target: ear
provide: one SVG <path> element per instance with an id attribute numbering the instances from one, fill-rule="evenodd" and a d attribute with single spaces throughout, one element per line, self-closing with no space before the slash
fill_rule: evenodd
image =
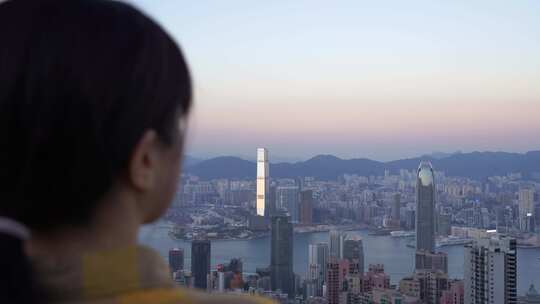
<path id="1" fill-rule="evenodd" d="M 135 147 L 129 164 L 128 180 L 135 188 L 141 191 L 145 191 L 153 188 L 157 180 L 158 162 L 159 155 L 158 154 L 158 150 L 159 140 L 157 134 L 154 130 L 147 130 L 143 135 Z"/>

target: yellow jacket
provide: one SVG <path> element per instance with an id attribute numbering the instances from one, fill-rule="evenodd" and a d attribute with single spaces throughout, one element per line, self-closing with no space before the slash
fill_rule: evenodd
<path id="1" fill-rule="evenodd" d="M 33 265 L 37 281 L 51 303 L 125 304 L 150 304 L 209 303 L 229 304 L 227 303 L 265 304 L 274 303 L 270 300 L 256 296 L 230 295 L 219 295 L 209 294 L 189 289 L 176 287 L 170 277 L 168 268 L 159 254 L 148 248 L 139 246 L 107 251 L 87 253 L 69 259 L 53 260 L 46 258 L 33 258 Z"/>

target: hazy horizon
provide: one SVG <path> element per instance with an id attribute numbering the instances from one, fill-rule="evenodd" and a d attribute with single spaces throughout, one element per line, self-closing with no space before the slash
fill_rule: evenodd
<path id="1" fill-rule="evenodd" d="M 540 152 L 540 148 L 536 150 L 532 150 L 520 152 L 504 151 L 463 151 L 457 150 L 452 152 L 434 151 L 411 156 L 392 159 L 380 159 L 361 156 L 354 156 L 350 157 L 338 155 L 334 153 L 318 153 L 305 157 L 301 157 L 285 155 L 273 155 L 271 150 L 269 153 L 269 160 L 271 163 L 286 162 L 302 162 L 321 155 L 331 155 L 345 160 L 350 159 L 368 159 L 381 162 L 386 162 L 420 157 L 429 156 L 435 158 L 444 158 L 440 156 L 442 155 L 450 156 L 454 154 L 464 154 L 477 152 L 484 153 L 511 153 L 524 154 L 528 152 Z M 245 160 L 256 161 L 256 154 L 251 155 L 245 154 L 228 154 L 224 153 L 220 154 L 194 154 L 187 152 L 185 156 L 200 160 L 206 160 L 218 157 L 237 157 Z"/>
<path id="2" fill-rule="evenodd" d="M 319 1 L 171 1 L 132 0 L 159 21 L 180 44 L 190 64 L 194 79 L 195 107 L 189 129 L 188 155 L 251 155 L 258 146 L 268 147 L 272 154 L 304 159 L 320 154 L 332 154 L 344 158 L 363 157 L 378 160 L 389 160 L 419 156 L 428 151 L 492 151 L 523 152 L 540 149 L 540 33 L 540 1 L 386 1 L 382 2 L 342 1 L 327 2 Z"/>

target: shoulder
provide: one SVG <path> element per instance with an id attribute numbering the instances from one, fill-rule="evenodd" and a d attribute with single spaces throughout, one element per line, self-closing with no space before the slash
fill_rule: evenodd
<path id="1" fill-rule="evenodd" d="M 146 289 L 121 295 L 118 299 L 118 303 L 143 304 L 149 303 L 164 304 L 174 304 L 178 303 L 187 304 L 270 304 L 274 303 L 272 300 L 258 296 L 244 295 L 214 294 L 209 294 L 189 289 L 179 288 L 157 288 L 153 289 Z"/>

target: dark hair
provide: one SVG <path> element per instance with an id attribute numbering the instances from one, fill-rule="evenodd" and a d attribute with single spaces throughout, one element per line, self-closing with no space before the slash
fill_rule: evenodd
<path id="1" fill-rule="evenodd" d="M 189 73 L 179 48 L 157 24 L 131 6 L 120 2 L 93 0 L 32 0 L 7 1 L 0 6 L 0 138 L 4 144 L 0 150 L 0 194 L 3 202 L 0 206 L 0 214 L 24 223 L 33 230 L 45 231 L 68 225 L 78 225 L 87 221 L 97 201 L 111 187 L 113 180 L 125 170 L 132 151 L 145 130 L 154 129 L 165 143 L 170 142 L 179 108 L 186 114 L 190 106 L 191 88 Z"/>
<path id="2" fill-rule="evenodd" d="M 19 221 L 34 231 L 46 232 L 87 223 L 99 200 L 111 187 L 115 179 L 125 171 L 133 149 L 146 130 L 153 129 L 164 143 L 170 143 L 177 123 L 178 114 L 187 115 L 191 104 L 191 81 L 187 66 L 177 45 L 155 22 L 128 4 L 102 0 L 14 0 L 0 3 L 0 139 L 2 143 L 0 150 L 0 215 Z"/>
<path id="3" fill-rule="evenodd" d="M 37 303 L 44 302 L 42 296 L 36 287 L 30 274 L 31 270 L 30 264 L 23 250 L 23 240 L 15 236 L 0 233 L 0 270 L 2 274 L 0 281 L 0 303 Z"/>

